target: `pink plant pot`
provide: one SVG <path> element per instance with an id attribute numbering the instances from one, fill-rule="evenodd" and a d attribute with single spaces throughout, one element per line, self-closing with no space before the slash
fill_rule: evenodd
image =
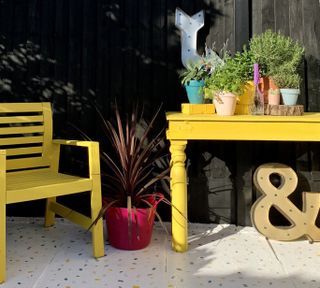
<path id="1" fill-rule="evenodd" d="M 280 89 L 274 89 L 270 88 L 268 92 L 268 104 L 271 105 L 279 105 L 280 103 Z"/>
<path id="2" fill-rule="evenodd" d="M 131 209 L 131 215 L 128 214 L 128 209 L 120 207 L 109 207 L 106 212 L 106 222 L 109 244 L 116 248 L 126 250 L 137 250 L 142 249 L 148 246 L 151 240 L 156 209 L 158 204 L 164 199 L 164 195 L 160 193 L 155 193 L 153 197 L 143 198 L 153 207 L 147 208 L 141 208 Z M 131 217 L 131 229 L 129 225 L 128 217 Z"/>
<path id="3" fill-rule="evenodd" d="M 109 243 L 114 247 L 119 249 L 128 250 L 136 250 L 144 248 L 148 246 L 150 242 L 152 234 L 154 219 L 155 214 L 153 209 L 149 208 L 140 208 L 136 209 L 136 216 L 133 208 L 131 211 L 131 230 L 128 226 L 128 208 L 110 207 L 106 213 L 106 220 Z"/>

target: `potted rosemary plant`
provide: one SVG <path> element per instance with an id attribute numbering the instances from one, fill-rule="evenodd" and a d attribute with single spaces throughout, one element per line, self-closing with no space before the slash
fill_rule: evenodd
<path id="1" fill-rule="evenodd" d="M 297 79 L 297 71 L 301 63 L 304 53 L 304 49 L 301 44 L 290 37 L 284 35 L 279 32 L 275 32 L 268 30 L 263 33 L 258 35 L 254 35 L 250 41 L 250 49 L 252 53 L 254 62 L 259 64 L 260 69 L 261 81 L 260 89 L 264 93 L 265 103 L 268 103 L 269 91 L 272 95 L 280 88 L 285 88 L 278 85 L 282 82 L 279 77 L 286 77 L 285 75 L 281 76 L 279 75 L 281 74 L 289 72 L 291 79 L 295 78 L 295 83 Z M 278 97 L 278 102 L 280 101 L 280 97 Z M 278 103 L 270 103 L 271 104 L 280 104 Z M 274 81 L 276 77 L 278 81 Z"/>

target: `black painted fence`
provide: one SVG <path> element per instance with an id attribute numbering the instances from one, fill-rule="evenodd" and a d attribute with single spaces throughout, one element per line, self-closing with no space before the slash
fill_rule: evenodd
<path id="1" fill-rule="evenodd" d="M 320 8 L 318 0 L 197 0 L 136 0 L 0 0 L 0 101 L 50 101 L 54 104 L 55 135 L 59 137 L 74 137 L 76 132 L 65 123 L 70 122 L 91 133 L 94 138 L 101 136 L 97 126 L 97 118 L 91 103 L 97 103 L 107 117 L 111 117 L 113 104 L 116 100 L 122 111 L 137 101 L 144 104 L 146 113 L 151 115 L 162 102 L 165 111 L 180 110 L 180 104 L 188 101 L 179 81 L 178 72 L 182 67 L 180 59 L 180 35 L 174 24 L 175 8 L 179 7 L 189 14 L 205 9 L 205 27 L 199 31 L 198 49 L 201 54 L 206 43 L 220 49 L 228 38 L 231 52 L 239 51 L 253 34 L 260 33 L 269 28 L 291 36 L 304 44 L 306 53 L 304 68 L 305 73 L 300 102 L 304 104 L 307 111 L 320 111 L 319 91 L 320 87 Z M 320 187 L 319 147 L 316 143 L 234 142 L 223 141 L 219 142 L 192 142 L 188 145 L 189 207 L 189 217 L 191 221 L 208 222 L 214 221 L 250 225 L 249 211 L 256 196 L 252 183 L 252 173 L 259 164 L 272 161 L 282 162 L 292 166 L 300 175 L 300 189 L 318 191 Z M 27 204 L 9 210 L 9 214 L 34 215 L 34 204 Z M 159 124 L 165 125 L 164 115 Z"/>

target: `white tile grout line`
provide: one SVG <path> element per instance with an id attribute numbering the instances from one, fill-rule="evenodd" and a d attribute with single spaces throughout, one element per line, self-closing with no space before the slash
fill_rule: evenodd
<path id="1" fill-rule="evenodd" d="M 49 268 L 50 264 L 52 264 L 54 259 L 55 259 L 56 255 L 60 253 L 61 251 L 57 252 L 56 252 L 52 257 L 45 267 L 42 271 L 41 273 L 33 285 L 32 288 L 37 288 L 38 286 L 38 285 L 42 279 L 45 275 L 47 271 Z"/>

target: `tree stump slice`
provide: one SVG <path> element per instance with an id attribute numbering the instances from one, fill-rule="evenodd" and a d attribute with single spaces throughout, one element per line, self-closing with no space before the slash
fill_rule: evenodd
<path id="1" fill-rule="evenodd" d="M 264 113 L 265 115 L 284 116 L 302 116 L 304 113 L 304 106 L 302 105 L 272 105 L 266 104 L 265 106 Z"/>

